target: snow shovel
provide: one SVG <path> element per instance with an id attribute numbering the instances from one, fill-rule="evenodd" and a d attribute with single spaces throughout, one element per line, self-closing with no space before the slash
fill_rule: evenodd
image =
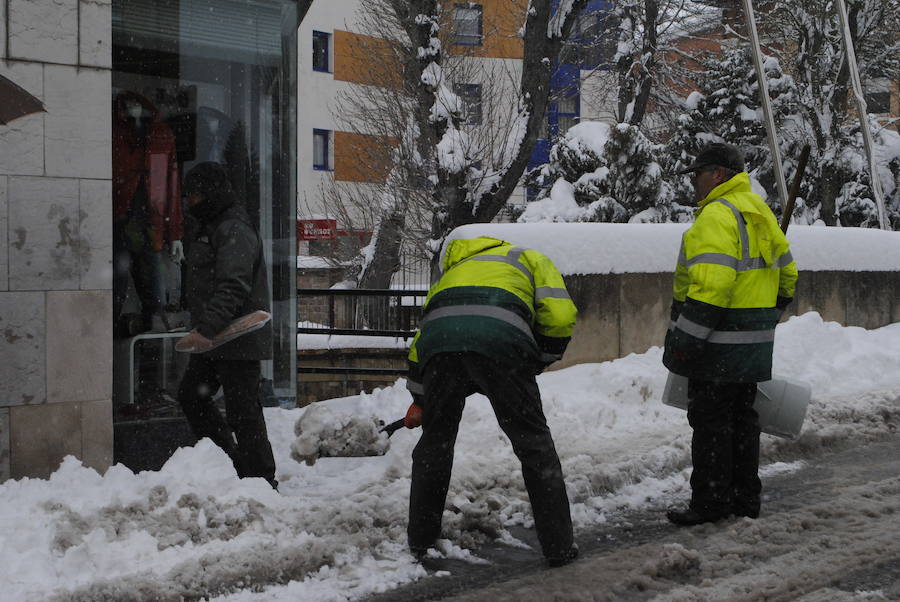
<path id="1" fill-rule="evenodd" d="M 386 425 L 375 416 L 341 415 L 321 402 L 308 407 L 305 413 L 295 424 L 294 430 L 297 437 L 291 446 L 291 457 L 298 462 L 304 462 L 308 465 L 313 465 L 318 458 L 328 457 L 339 458 L 382 456 L 389 450 L 391 435 L 405 425 L 403 418 Z"/>
<path id="2" fill-rule="evenodd" d="M 231 322 L 221 331 L 215 335 L 212 339 L 213 346 L 202 351 L 193 348 L 190 344 L 185 342 L 185 337 L 179 340 L 174 347 L 176 351 L 188 353 L 202 353 L 215 348 L 234 339 L 259 329 L 269 322 L 272 317 L 270 313 L 262 310 L 258 310 L 240 317 Z"/>
<path id="3" fill-rule="evenodd" d="M 787 439 L 796 439 L 800 434 L 811 395 L 811 388 L 805 383 L 790 380 L 781 376 L 774 376 L 771 380 L 758 383 L 758 388 L 753 408 L 757 411 L 762 432 Z M 663 403 L 686 411 L 688 404 L 688 378 L 670 372 L 668 376 L 662 396 Z"/>

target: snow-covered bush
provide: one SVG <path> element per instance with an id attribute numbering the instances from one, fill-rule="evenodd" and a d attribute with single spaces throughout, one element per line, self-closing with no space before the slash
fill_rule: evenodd
<path id="1" fill-rule="evenodd" d="M 582 122 L 571 128 L 551 148 L 548 164 L 540 170 L 539 177 L 548 189 L 535 201 L 527 205 L 518 221 L 525 222 L 547 221 L 564 222 L 652 222 L 683 221 L 688 210 L 674 204 L 674 193 L 660 165 L 660 155 L 665 148 L 648 140 L 638 126 L 622 123 L 613 126 L 598 122 Z"/>
<path id="2" fill-rule="evenodd" d="M 834 3 L 808 0 L 788 0 L 773 4 L 759 21 L 767 39 L 792 41 L 782 47 L 773 45 L 766 50 L 779 59 L 765 57 L 765 67 L 785 176 L 790 184 L 803 144 L 811 144 L 811 154 L 793 214 L 795 221 L 808 224 L 819 222 L 831 225 L 878 227 L 878 216 L 846 62 L 846 54 Z M 684 111 L 669 143 L 674 167 L 689 161 L 704 142 L 723 141 L 738 145 L 746 154 L 748 169 L 766 191 L 767 200 L 777 215 L 781 213 L 781 201 L 777 194 L 771 155 L 767 146 L 754 69 L 744 42 L 702 62 L 705 70 L 697 80 L 698 90 L 687 97 Z M 900 40 L 891 34 L 900 22 L 900 3 L 874 0 L 848 3 L 850 27 L 864 88 L 872 78 L 891 79 L 900 74 Z M 878 176 L 883 189 L 888 221 L 900 226 L 900 192 L 897 185 L 900 170 L 900 139 L 870 118 L 869 125 L 875 140 Z M 676 183 L 678 195 L 690 189 L 688 178 Z"/>
<path id="3" fill-rule="evenodd" d="M 689 94 L 685 101 L 685 112 L 679 117 L 678 127 L 667 145 L 669 152 L 664 154 L 666 168 L 674 172 L 691 163 L 702 147 L 713 142 L 724 142 L 736 145 L 744 152 L 747 170 L 768 192 L 765 196 L 774 200 L 773 210 L 780 211 L 775 192 L 774 170 L 759 99 L 758 81 L 748 47 L 725 47 L 720 55 L 704 60 L 705 70 L 697 80 L 699 89 Z M 779 62 L 774 57 L 764 57 L 764 65 L 776 126 L 781 134 L 782 152 L 783 158 L 795 157 L 800 153 L 792 153 L 794 140 L 800 138 L 795 131 L 799 122 L 795 117 L 797 96 L 793 78 L 784 73 Z M 692 190 L 690 178 L 686 175 L 673 182 L 678 195 L 690 195 Z"/>

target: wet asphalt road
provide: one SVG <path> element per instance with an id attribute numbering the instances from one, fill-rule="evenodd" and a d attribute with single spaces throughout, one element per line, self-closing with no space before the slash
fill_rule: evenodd
<path id="1" fill-rule="evenodd" d="M 900 432 L 885 439 L 859 447 L 849 447 L 820 456 L 805 459 L 806 466 L 795 472 L 764 478 L 764 508 L 760 521 L 764 521 L 766 512 L 788 512 L 838 496 L 843 489 L 900 475 Z M 366 599 L 370 602 L 384 602 L 427 601 L 454 598 L 470 600 L 491 599 L 488 594 L 481 595 L 481 589 L 501 583 L 515 584 L 517 580 L 534 576 L 543 571 L 551 571 L 537 552 L 539 548 L 533 530 L 513 529 L 513 535 L 532 546 L 532 550 L 520 549 L 494 543 L 474 552 L 489 561 L 488 565 L 477 565 L 455 560 L 427 560 L 426 567 L 431 574 L 428 578 Z M 659 512 L 645 512 L 622 516 L 592 530 L 578 533 L 576 539 L 581 551 L 580 564 L 601 555 L 666 539 L 677 539 L 679 528 L 667 523 L 660 508 Z M 884 599 L 900 600 L 900 557 L 884 559 L 875 565 L 841 576 L 830 584 L 830 591 L 844 593 L 854 599 L 852 592 L 879 590 Z M 636 591 L 632 600 L 648 599 Z M 818 600 L 818 597 L 804 597 L 803 600 Z M 535 592 L 535 599 L 541 599 L 540 592 Z M 557 585 L 553 593 L 559 595 Z"/>

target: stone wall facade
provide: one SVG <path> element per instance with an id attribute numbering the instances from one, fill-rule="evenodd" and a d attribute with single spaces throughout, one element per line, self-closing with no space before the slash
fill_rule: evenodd
<path id="1" fill-rule="evenodd" d="M 85 464 L 103 471 L 112 462 L 112 323 L 111 126 L 111 0 L 0 0 L 0 73 L 43 101 L 46 111 L 0 125 L 0 375 L 0 479 L 49 476 L 65 455 L 77 455 Z"/>

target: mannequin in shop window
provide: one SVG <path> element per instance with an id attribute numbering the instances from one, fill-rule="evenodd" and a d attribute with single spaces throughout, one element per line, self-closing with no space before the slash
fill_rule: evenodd
<path id="1" fill-rule="evenodd" d="M 154 329 L 153 316 L 159 315 L 165 325 L 166 292 L 162 271 L 162 252 L 167 251 L 174 262 L 181 263 L 184 258 L 182 243 L 183 226 L 179 176 L 174 134 L 160 118 L 159 112 L 149 100 L 136 92 L 124 91 L 115 97 L 112 133 L 114 265 L 113 276 L 114 315 L 117 322 L 117 333 L 126 335 Z M 129 275 L 133 280 L 136 293 L 141 305 L 141 324 L 137 327 L 124 325 L 122 313 L 127 295 Z"/>

